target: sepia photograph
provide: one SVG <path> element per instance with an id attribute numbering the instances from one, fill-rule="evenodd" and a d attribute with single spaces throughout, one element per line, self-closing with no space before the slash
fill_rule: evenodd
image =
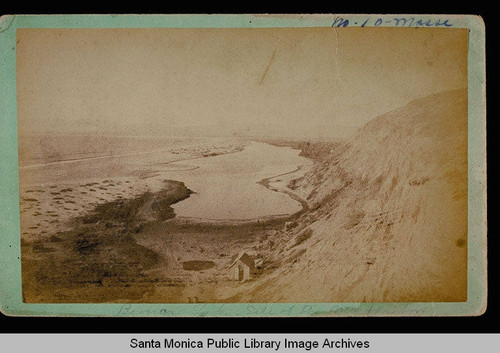
<path id="1" fill-rule="evenodd" d="M 134 28 L 126 29 L 17 29 L 17 93 L 22 282 L 22 294 L 24 303 L 237 303 L 376 302 L 467 302 L 467 206 L 468 184 L 467 163 L 468 89 L 467 73 L 468 29 L 418 28 Z"/>

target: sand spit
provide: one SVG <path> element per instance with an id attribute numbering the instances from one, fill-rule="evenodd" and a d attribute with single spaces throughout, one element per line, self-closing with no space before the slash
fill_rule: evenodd
<path id="1" fill-rule="evenodd" d="M 98 205 L 121 198 L 133 198 L 146 192 L 156 192 L 163 188 L 163 179 L 170 179 L 167 173 L 177 170 L 183 171 L 197 169 L 183 163 L 208 156 L 236 153 L 242 151 L 246 147 L 247 142 L 231 139 L 190 140 L 178 138 L 171 141 L 167 139 L 165 143 L 173 143 L 169 148 L 153 148 L 146 151 L 132 152 L 128 143 L 123 145 L 114 143 L 108 138 L 102 146 L 93 146 L 101 140 L 97 136 L 90 146 L 81 144 L 80 149 L 91 149 L 93 153 L 87 153 L 84 158 L 75 158 L 80 155 L 74 148 L 79 142 L 78 136 L 73 144 L 72 136 L 42 137 L 21 137 L 22 145 L 20 156 L 20 206 L 22 238 L 26 240 L 38 240 L 60 231 L 68 229 L 66 223 L 93 210 Z M 45 143 L 51 143 L 48 155 L 43 158 L 37 146 L 48 148 L 39 139 Z M 97 152 L 97 147 L 105 148 L 106 152 L 104 156 Z M 133 140 L 135 144 L 148 142 L 141 140 L 137 141 Z M 61 156 L 56 161 L 52 155 Z M 69 150 L 68 155 L 64 155 L 65 150 Z M 132 145 L 137 148 L 141 146 Z"/>
<path id="2" fill-rule="evenodd" d="M 309 208 L 309 203 L 297 194 L 291 191 L 289 187 L 295 179 L 291 179 L 287 186 L 283 185 L 282 180 L 278 178 L 292 174 L 296 173 L 302 169 L 301 165 L 294 170 L 286 173 L 279 174 L 275 176 L 263 179 L 258 182 L 258 184 L 262 185 L 267 188 L 274 191 L 284 193 L 288 195 L 293 199 L 297 201 L 301 204 L 302 208 L 300 211 L 296 212 L 293 216 L 296 217 L 308 211 L 310 207 Z"/>

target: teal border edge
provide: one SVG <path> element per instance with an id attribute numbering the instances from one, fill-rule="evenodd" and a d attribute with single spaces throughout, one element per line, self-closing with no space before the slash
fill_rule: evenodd
<path id="1" fill-rule="evenodd" d="M 487 305 L 486 178 L 486 136 L 485 27 L 481 17 L 473 15 L 340 15 L 328 14 L 306 15 L 249 15 L 9 15 L 0 17 L 0 106 L 0 296 L 1 310 L 4 314 L 14 316 L 170 317 L 304 317 L 327 316 L 472 316 L 484 314 Z M 397 27 L 394 17 L 420 20 L 421 27 L 447 20 L 456 28 L 469 28 L 468 79 L 469 94 L 468 157 L 469 190 L 468 195 L 468 302 L 452 303 L 439 302 L 429 303 L 302 303 L 178 304 L 29 304 L 22 302 L 21 286 L 20 237 L 18 178 L 16 76 L 16 29 L 21 28 L 232 28 L 321 27 L 344 26 L 346 18 L 350 27 L 373 26 L 378 23 L 380 27 Z"/>

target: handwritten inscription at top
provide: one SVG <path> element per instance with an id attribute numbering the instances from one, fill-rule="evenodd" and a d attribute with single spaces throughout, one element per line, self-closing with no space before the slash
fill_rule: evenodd
<path id="1" fill-rule="evenodd" d="M 453 27 L 453 25 L 449 19 L 443 19 L 439 18 L 435 19 L 421 19 L 413 17 L 407 17 L 377 18 L 375 17 L 362 20 L 357 20 L 340 17 L 335 17 L 331 26 L 336 28 L 343 27 L 378 27 L 382 26 L 405 27 Z"/>

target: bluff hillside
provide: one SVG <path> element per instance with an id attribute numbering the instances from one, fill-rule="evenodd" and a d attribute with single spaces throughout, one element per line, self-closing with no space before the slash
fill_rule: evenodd
<path id="1" fill-rule="evenodd" d="M 296 184 L 302 194 L 307 194 L 311 209 L 297 220 L 298 226 L 283 233 L 273 248 L 268 260 L 273 270 L 245 286 L 238 299 L 243 301 L 262 302 L 366 302 L 405 301 L 466 301 L 467 292 L 467 90 L 456 90 L 433 95 L 413 101 L 405 106 L 373 119 L 357 132 L 353 138 L 331 151 L 330 155 Z"/>

